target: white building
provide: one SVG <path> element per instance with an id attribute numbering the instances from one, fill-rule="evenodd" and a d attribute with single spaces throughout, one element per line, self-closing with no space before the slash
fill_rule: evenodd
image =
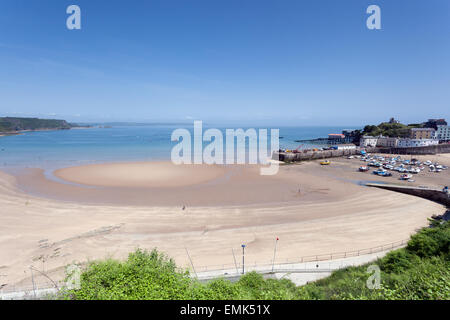
<path id="1" fill-rule="evenodd" d="M 377 143 L 378 138 L 376 137 L 368 136 L 364 136 L 360 138 L 360 146 L 363 147 L 374 147 L 378 144 Z"/>
<path id="2" fill-rule="evenodd" d="M 398 145 L 398 138 L 391 137 L 379 136 L 377 140 L 377 146 L 382 147 L 397 147 Z"/>
<path id="3" fill-rule="evenodd" d="M 446 125 L 437 125 L 436 136 L 437 139 L 439 140 L 446 141 L 450 141 L 450 126 Z"/>
<path id="4" fill-rule="evenodd" d="M 354 150 L 356 149 L 356 145 L 352 144 L 340 144 L 338 145 L 337 146 L 338 150 Z"/>
<path id="5" fill-rule="evenodd" d="M 434 145 L 438 145 L 439 143 L 440 142 L 436 139 L 416 139 L 404 138 L 400 138 L 402 139 L 398 139 L 398 142 L 397 147 L 401 148 L 416 147 L 421 147 Z"/>

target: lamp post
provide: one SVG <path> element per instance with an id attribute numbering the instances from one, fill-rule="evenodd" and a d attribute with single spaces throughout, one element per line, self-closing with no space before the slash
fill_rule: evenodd
<path id="1" fill-rule="evenodd" d="M 243 260 L 242 269 L 242 274 L 244 274 L 245 270 L 245 249 L 246 245 L 244 244 L 241 245 L 243 251 L 242 262 Z"/>
<path id="2" fill-rule="evenodd" d="M 280 238 L 276 237 L 274 249 L 274 252 L 272 264 L 272 273 L 274 270 L 274 265 L 276 253 L 277 248 L 277 244 L 279 239 Z"/>

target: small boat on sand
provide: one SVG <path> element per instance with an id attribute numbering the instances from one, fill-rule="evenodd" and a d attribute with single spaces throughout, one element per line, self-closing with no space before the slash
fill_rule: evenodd
<path id="1" fill-rule="evenodd" d="M 331 162 L 328 160 L 323 160 L 325 161 L 321 161 L 320 164 L 323 165 L 329 165 Z"/>
<path id="2" fill-rule="evenodd" d="M 373 174 L 386 177 L 388 176 L 392 176 L 392 174 L 391 173 L 386 171 L 382 169 L 378 169 L 378 170 L 373 171 Z"/>
<path id="3" fill-rule="evenodd" d="M 410 174 L 405 174 L 401 175 L 399 179 L 402 180 L 408 180 L 412 178 L 412 175 Z"/>
<path id="4" fill-rule="evenodd" d="M 366 166 L 360 166 L 359 169 L 360 172 L 364 172 L 369 171 L 369 168 Z"/>

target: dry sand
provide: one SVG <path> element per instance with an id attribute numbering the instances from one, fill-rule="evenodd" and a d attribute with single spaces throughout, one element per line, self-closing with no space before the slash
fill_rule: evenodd
<path id="1" fill-rule="evenodd" d="M 181 267 L 188 267 L 187 248 L 196 267 L 228 264 L 233 264 L 232 248 L 240 260 L 240 244 L 247 243 L 246 258 L 248 263 L 269 263 L 272 258 L 275 237 L 279 237 L 277 261 L 294 260 L 304 256 L 363 249 L 406 239 L 419 228 L 427 224 L 426 218 L 445 211 L 443 206 L 420 198 L 379 189 L 360 186 L 354 182 L 361 177 L 355 170 L 361 163 L 341 158 L 328 167 L 320 166 L 317 161 L 282 167 L 276 176 L 259 176 L 257 167 L 198 167 L 188 171 L 173 171 L 168 163 L 142 163 L 88 166 L 61 170 L 56 173 L 61 178 L 90 185 L 86 187 L 60 183 L 46 179 L 41 169 L 27 169 L 16 177 L 0 171 L 0 286 L 9 287 L 13 284 L 31 285 L 30 264 L 56 279 L 63 278 L 63 266 L 75 261 L 79 262 L 108 257 L 125 258 L 128 253 L 138 247 L 149 249 L 156 247 L 173 257 Z M 449 179 L 449 172 L 444 172 L 440 179 Z M 45 281 L 35 272 L 36 282 Z M 167 183 L 165 177 L 176 180 Z"/>
<path id="2" fill-rule="evenodd" d="M 116 187 L 131 187 L 135 188 L 150 187 L 177 187 L 197 184 L 207 182 L 224 175 L 227 171 L 223 166 L 185 165 L 175 165 L 170 162 L 139 162 L 135 163 L 125 163 L 97 164 L 66 168 L 57 170 L 53 173 L 57 177 L 75 183 L 93 186 Z"/>

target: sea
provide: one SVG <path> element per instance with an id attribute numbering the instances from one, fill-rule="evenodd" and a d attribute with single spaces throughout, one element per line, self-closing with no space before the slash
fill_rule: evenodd
<path id="1" fill-rule="evenodd" d="M 0 169 L 21 168 L 42 168 L 46 170 L 52 170 L 64 167 L 75 166 L 95 163 L 114 162 L 149 161 L 170 160 L 172 148 L 179 142 L 171 141 L 172 132 L 176 129 L 184 128 L 193 133 L 193 125 L 151 124 L 153 125 L 124 125 L 108 127 L 96 127 L 81 129 L 24 132 L 18 135 L 0 137 Z M 330 133 L 339 133 L 348 127 L 324 127 L 288 127 L 266 128 L 270 133 L 270 129 L 279 129 L 279 139 L 280 148 L 294 149 L 302 145 L 301 148 L 308 148 L 320 146 L 312 143 L 300 143 L 295 140 L 313 139 L 326 136 Z M 227 127 L 231 129 L 249 129 L 245 127 Z M 218 128 L 225 136 L 225 128 Z M 209 126 L 203 126 L 203 131 L 207 130 Z M 203 147 L 210 143 L 204 142 Z"/>

